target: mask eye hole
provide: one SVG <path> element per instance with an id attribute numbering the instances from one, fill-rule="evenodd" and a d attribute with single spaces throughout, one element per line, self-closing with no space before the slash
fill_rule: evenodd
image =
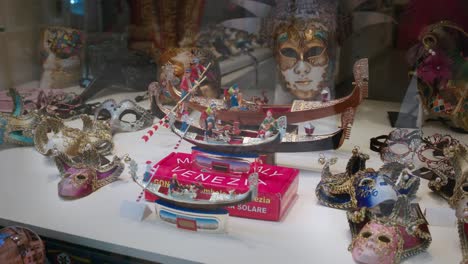
<path id="1" fill-rule="evenodd" d="M 319 46 L 315 46 L 310 48 L 305 52 L 304 56 L 305 58 L 309 58 L 318 56 L 322 54 L 324 50 L 324 47 Z"/>
<path id="2" fill-rule="evenodd" d="M 135 113 L 131 112 L 125 112 L 119 117 L 120 121 L 128 123 L 134 123 L 138 121 L 139 120 L 139 116 Z"/>
<path id="3" fill-rule="evenodd" d="M 368 238 L 372 236 L 372 233 L 367 231 L 365 232 L 364 232 L 360 235 L 364 238 Z"/>
<path id="4" fill-rule="evenodd" d="M 297 59 L 299 58 L 298 54 L 294 49 L 290 48 L 282 48 L 280 51 L 283 56 L 291 58 Z"/>
<path id="5" fill-rule="evenodd" d="M 409 154 L 411 150 L 410 150 L 408 145 L 407 144 L 399 143 L 392 143 L 394 144 L 390 144 L 389 149 L 392 153 L 399 155 L 407 155 Z"/>
<path id="6" fill-rule="evenodd" d="M 462 186 L 462 190 L 464 193 L 468 193 L 468 184 L 466 184 Z"/>
<path id="7" fill-rule="evenodd" d="M 86 178 L 86 176 L 81 174 L 80 174 L 76 176 L 76 179 L 81 180 L 85 180 Z"/>
<path id="8" fill-rule="evenodd" d="M 386 244 L 391 242 L 391 240 L 388 236 L 384 235 L 380 235 L 378 238 L 379 241 L 385 243 L 386 243 Z"/>
<path id="9" fill-rule="evenodd" d="M 104 142 L 102 143 L 96 147 L 97 149 L 102 150 L 107 148 L 108 147 L 108 143 L 106 142 Z"/>
<path id="10" fill-rule="evenodd" d="M 359 186 L 372 186 L 374 182 L 374 180 L 369 178 L 364 178 L 366 179 L 362 179 L 359 184 Z"/>
<path id="11" fill-rule="evenodd" d="M 111 112 L 110 114 L 109 110 L 105 109 L 101 109 L 98 114 L 97 117 L 98 120 L 107 120 L 111 119 Z"/>

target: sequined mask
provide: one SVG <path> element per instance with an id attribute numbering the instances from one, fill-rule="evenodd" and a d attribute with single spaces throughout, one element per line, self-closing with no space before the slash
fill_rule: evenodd
<path id="1" fill-rule="evenodd" d="M 24 107 L 22 99 L 20 95 L 14 89 L 10 89 L 9 94 L 13 99 L 14 105 L 13 109 L 12 114 L 0 113 L 0 145 L 7 143 L 18 145 L 34 145 L 33 134 L 34 134 L 34 130 L 40 121 L 41 119 L 39 115 L 32 111 L 24 114 Z"/>
<path id="2" fill-rule="evenodd" d="M 317 21 L 300 19 L 278 25 L 274 33 L 275 43 L 275 53 L 281 77 L 286 89 L 295 96 L 300 99 L 317 99 L 323 90 L 330 87 L 329 71 L 330 61 L 328 46 L 330 34 L 326 26 Z"/>
<path id="3" fill-rule="evenodd" d="M 384 264 L 393 264 L 400 246 L 398 232 L 396 228 L 392 226 L 386 226 L 376 222 L 369 222 L 364 226 L 359 234 L 353 242 L 351 246 L 353 259 L 358 263 L 373 264 L 377 263 Z"/>
<path id="4" fill-rule="evenodd" d="M 456 214 L 457 218 L 465 223 L 468 223 L 468 183 L 465 182 L 461 187 L 459 191 L 461 194 L 459 197 L 458 201 L 454 204 L 456 210 Z"/>
<path id="5" fill-rule="evenodd" d="M 120 175 L 124 169 L 124 165 L 121 160 L 121 159 L 115 156 L 112 161 L 108 161 L 105 157 L 102 156 L 89 144 L 84 147 L 83 153 L 80 157 L 73 159 L 62 153 L 57 150 L 54 150 L 54 159 L 62 178 L 58 185 L 58 194 L 62 197 L 71 199 L 84 197 L 94 192 L 100 188 L 116 180 Z"/>
<path id="6" fill-rule="evenodd" d="M 44 120 L 37 126 L 34 137 L 35 141 L 35 147 L 41 154 L 49 156 L 52 154 L 55 149 L 69 156 L 74 157 L 82 154 L 86 145 L 90 144 L 102 155 L 107 155 L 113 150 L 112 132 L 109 124 L 105 121 L 94 121 L 88 116 L 82 114 L 83 129 L 72 128 L 65 126 L 62 120 L 54 118 L 48 118 Z"/>
<path id="7" fill-rule="evenodd" d="M 403 164 L 409 165 L 414 163 L 414 157 L 417 150 L 420 146 L 422 142 L 422 130 L 395 129 L 388 135 L 384 135 L 376 137 L 371 139 L 371 150 L 379 153 L 381 158 L 383 162 L 387 163 L 396 162 Z M 380 140 L 384 140 L 383 142 Z"/>
<path id="8" fill-rule="evenodd" d="M 454 164 L 457 160 L 455 153 L 449 153 L 459 148 L 467 148 L 461 142 L 449 135 L 434 134 L 434 135 L 423 138 L 423 143 L 416 153 L 420 161 L 424 164 L 425 168 L 423 168 L 429 172 L 426 175 L 422 174 L 420 176 L 429 180 L 429 184 L 428 185 L 430 189 L 449 201 L 453 195 L 455 189 L 454 186 L 464 183 L 458 180 L 460 172 L 457 173 L 454 168 Z"/>
<path id="9" fill-rule="evenodd" d="M 109 120 L 110 125 L 113 131 L 121 131 L 128 132 L 137 131 L 150 126 L 152 124 L 153 118 L 150 113 L 143 108 L 139 106 L 134 102 L 130 100 L 124 100 L 117 104 L 115 100 L 110 99 L 103 102 L 100 107 L 96 109 L 95 114 L 95 120 Z"/>
<path id="10" fill-rule="evenodd" d="M 455 175 L 455 185 L 453 190 L 453 194 L 448 201 L 450 205 L 456 209 L 456 213 L 458 218 L 464 220 L 466 223 L 468 219 L 468 146 L 462 144 L 452 147 L 446 148 L 443 153 L 450 159 Z"/>
<path id="11" fill-rule="evenodd" d="M 448 21 L 440 21 L 442 22 L 428 26 L 419 36 L 420 43 L 410 50 L 409 54 L 416 66 L 413 73 L 417 77 L 419 94 L 424 108 L 432 117 L 437 117 L 449 121 L 450 125 L 461 130 L 468 131 L 468 97 L 467 88 L 468 82 L 467 61 L 468 51 L 467 47 L 468 35 L 462 28 Z"/>
<path id="12" fill-rule="evenodd" d="M 396 201 L 399 194 L 406 194 L 410 196 L 415 194 L 419 186 L 419 178 L 408 175 L 405 166 L 397 163 L 386 164 L 377 171 L 370 168 L 365 168 L 365 160 L 369 158 L 366 154 L 361 153 L 355 149 L 348 163 L 346 173 L 331 174 L 329 166 L 335 162 L 320 162 L 326 165 L 323 167 L 321 180 L 317 186 L 316 191 L 316 195 L 320 202 L 329 207 L 341 209 L 348 209 L 364 207 L 373 208 L 378 206 L 383 203 L 391 201 Z"/>
<path id="13" fill-rule="evenodd" d="M 353 237 L 353 240 L 349 248 L 355 261 L 359 263 L 372 264 L 378 263 L 389 264 L 394 264 L 398 263 L 403 259 L 417 254 L 425 250 L 430 244 L 432 239 L 428 229 L 428 224 L 418 204 L 410 204 L 406 196 L 400 196 L 389 212 L 385 213 L 376 214 L 364 208 L 354 211 L 348 212 L 348 219 Z"/>

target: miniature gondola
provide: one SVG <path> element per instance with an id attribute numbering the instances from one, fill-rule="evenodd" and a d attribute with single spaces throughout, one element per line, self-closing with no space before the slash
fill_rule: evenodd
<path id="1" fill-rule="evenodd" d="M 200 96 L 192 96 L 187 100 L 187 105 L 193 109 L 202 112 L 206 110 L 210 105 L 215 104 L 217 109 L 217 119 L 226 122 L 239 122 L 241 126 L 247 126 L 258 125 L 264 118 L 266 111 L 273 110 L 273 114 L 275 118 L 286 116 L 289 124 L 297 123 L 324 118 L 332 115 L 341 114 L 351 108 L 356 109 L 365 97 L 367 97 L 368 87 L 368 63 L 367 59 L 361 59 L 355 63 L 354 68 L 355 83 L 354 88 L 349 95 L 338 99 L 323 102 L 319 101 L 308 101 L 298 100 L 294 101 L 292 105 L 258 105 L 253 102 L 243 100 L 244 110 L 237 108 L 229 108 L 224 99 L 213 99 Z M 177 101 L 181 99 L 181 92 L 176 89 L 169 80 L 166 83 L 166 89 L 169 93 L 172 99 Z M 153 94 L 153 102 L 156 99 Z"/>
<path id="2" fill-rule="evenodd" d="M 262 145 L 253 147 L 250 152 L 265 153 L 288 152 L 301 152 L 316 151 L 332 149 L 338 149 L 343 143 L 345 139 L 349 137 L 350 133 L 350 125 L 352 121 L 354 113 L 353 109 L 351 108 L 342 114 L 341 119 L 342 126 L 332 133 L 320 135 L 299 135 L 297 130 L 285 133 L 280 140 L 269 141 L 268 144 L 260 144 Z M 163 120 L 170 114 L 171 110 L 163 106 L 159 99 L 163 90 L 157 83 L 153 83 L 150 85 L 154 96 L 151 103 L 152 114 Z M 205 149 L 207 144 L 193 139 L 197 138 L 202 140 L 205 130 L 191 123 L 191 125 L 187 130 L 187 134 L 184 139 L 193 144 Z M 217 151 L 226 151 L 223 144 L 210 144 L 212 145 L 209 149 Z M 172 120 L 174 123 L 173 127 L 181 127 L 181 122 L 177 120 Z M 245 134 L 255 134 L 255 131 L 251 131 L 243 130 Z M 184 134 L 179 130 L 177 133 L 175 129 L 174 132 L 180 136 Z"/>
<path id="3" fill-rule="evenodd" d="M 177 189 L 163 186 L 159 184 L 154 183 L 158 176 L 156 171 L 152 177 L 147 181 L 137 175 L 138 167 L 135 161 L 131 160 L 129 167 L 133 180 L 145 190 L 153 194 L 158 197 L 158 200 L 162 200 L 168 203 L 184 208 L 203 210 L 213 210 L 249 202 L 255 199 L 257 195 L 258 179 L 258 174 L 255 172 L 250 173 L 248 180 L 249 188 L 245 193 L 237 194 L 232 191 L 225 193 L 213 192 L 209 194 L 200 190 L 201 187 L 195 185 L 185 186 L 179 186 Z"/>

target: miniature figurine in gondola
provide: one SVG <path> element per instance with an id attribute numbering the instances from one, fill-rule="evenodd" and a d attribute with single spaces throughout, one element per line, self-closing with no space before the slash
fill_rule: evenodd
<path id="1" fill-rule="evenodd" d="M 190 68 L 186 68 L 185 71 L 184 76 L 183 76 L 180 84 L 181 94 L 181 99 L 184 99 L 186 95 L 192 91 L 192 89 L 191 74 L 192 70 Z"/>
<path id="2" fill-rule="evenodd" d="M 207 123 L 206 129 L 205 133 L 207 137 L 213 137 L 213 135 L 214 123 L 210 121 L 208 122 Z"/>
<path id="3" fill-rule="evenodd" d="M 144 173 L 144 179 L 143 179 L 145 182 L 150 180 L 151 176 L 152 163 L 151 161 L 147 161 L 146 164 L 146 169 Z"/>
<path id="4" fill-rule="evenodd" d="M 235 84 L 229 89 L 230 99 L 230 107 L 233 108 L 238 108 L 239 106 L 239 100 L 238 96 L 239 92 L 239 88 L 237 84 Z"/>
<path id="5" fill-rule="evenodd" d="M 169 194 L 172 194 L 172 192 L 177 191 L 179 191 L 181 186 L 178 181 L 177 178 L 177 174 L 173 174 L 172 177 L 172 179 L 170 181 L 169 190 Z"/>
<path id="6" fill-rule="evenodd" d="M 200 126 L 205 129 L 207 129 L 209 121 L 210 122 L 211 122 L 213 126 L 214 127 L 216 116 L 216 104 L 213 103 L 203 111 L 200 117 Z"/>
<path id="7" fill-rule="evenodd" d="M 276 119 L 274 118 L 271 110 L 267 110 L 267 115 L 263 121 L 260 126 L 259 135 L 260 137 L 264 137 L 267 138 L 273 135 L 278 132 L 278 125 Z"/>
<path id="8" fill-rule="evenodd" d="M 181 127 L 181 131 L 185 132 L 189 126 L 190 120 L 188 108 L 188 106 L 184 104 L 183 105 L 181 113 L 181 120 L 182 122 Z"/>
<path id="9" fill-rule="evenodd" d="M 200 63 L 200 59 L 196 57 L 194 57 L 191 64 L 191 74 L 190 78 L 193 84 L 200 79 L 206 70 L 206 68 L 201 64 Z"/>

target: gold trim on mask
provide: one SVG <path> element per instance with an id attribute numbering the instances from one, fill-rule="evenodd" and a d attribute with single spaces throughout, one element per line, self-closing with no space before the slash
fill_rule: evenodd
<path id="1" fill-rule="evenodd" d="M 315 20 L 303 20 L 299 19 L 286 22 L 277 27 L 274 34 L 275 42 L 275 54 L 282 79 L 285 85 L 285 89 L 292 94 L 301 99 L 309 99 L 318 97 L 324 88 L 326 88 L 329 80 L 328 72 L 329 62 L 330 62 L 328 48 L 330 34 L 326 26 Z M 294 69 L 294 73 L 299 75 L 299 69 L 295 68 L 299 66 L 305 67 L 306 74 L 313 70 L 314 66 L 322 68 L 324 72 L 321 79 L 318 84 L 314 85 L 315 89 L 306 90 L 296 88 L 297 84 L 288 83 L 282 71 Z M 309 80 L 313 81 L 317 82 L 319 80 Z M 303 64 L 299 65 L 302 60 Z"/>

